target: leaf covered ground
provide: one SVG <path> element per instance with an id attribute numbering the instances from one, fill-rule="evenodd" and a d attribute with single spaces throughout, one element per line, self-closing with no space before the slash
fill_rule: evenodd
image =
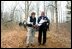
<path id="1" fill-rule="evenodd" d="M 20 27 L 19 25 L 14 25 L 10 26 L 12 25 L 7 25 L 5 26 L 1 25 L 1 48 L 26 48 L 26 36 L 27 30 L 23 28 L 23 26 Z M 42 46 L 38 46 L 38 32 L 35 33 L 35 41 L 34 45 L 36 45 L 32 47 L 31 45 L 29 48 L 71 48 L 71 33 L 67 31 L 68 30 L 64 27 L 59 27 L 59 31 L 60 32 L 56 33 L 54 28 L 50 29 L 50 31 L 47 31 L 47 41 L 45 46 L 41 45 Z"/>

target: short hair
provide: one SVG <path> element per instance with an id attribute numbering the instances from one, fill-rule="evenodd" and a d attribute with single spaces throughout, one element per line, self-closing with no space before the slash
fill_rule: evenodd
<path id="1" fill-rule="evenodd" d="M 35 15 L 37 13 L 33 12 L 32 11 L 31 15 Z"/>

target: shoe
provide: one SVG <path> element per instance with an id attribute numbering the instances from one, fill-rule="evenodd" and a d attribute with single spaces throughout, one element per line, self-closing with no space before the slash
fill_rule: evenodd
<path id="1" fill-rule="evenodd" d="M 47 44 L 44 43 L 41 45 L 45 46 Z"/>
<path id="2" fill-rule="evenodd" d="M 27 47 L 26 48 L 30 47 L 29 46 L 29 44 L 25 46 Z"/>
<path id="3" fill-rule="evenodd" d="M 40 43 L 37 45 L 40 46 L 42 44 Z"/>
<path id="4" fill-rule="evenodd" d="M 32 44 L 30 45 L 34 47 L 36 45 Z"/>

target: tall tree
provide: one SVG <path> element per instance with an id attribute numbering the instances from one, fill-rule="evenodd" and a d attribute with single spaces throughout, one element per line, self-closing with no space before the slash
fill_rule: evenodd
<path id="1" fill-rule="evenodd" d="M 4 5 L 4 1 L 1 1 L 1 20 L 3 20 L 3 15 Z"/>
<path id="2" fill-rule="evenodd" d="M 52 25 L 54 22 L 54 7 L 53 8 L 54 5 L 53 4 L 53 0 L 51 4 L 52 5 L 53 5 L 52 7 L 51 5 L 51 15 Z"/>
<path id="3" fill-rule="evenodd" d="M 45 11 L 45 0 L 44 2 L 44 13 Z"/>
<path id="4" fill-rule="evenodd" d="M 56 15 L 56 32 L 58 32 L 58 16 L 57 5 L 57 1 L 55 1 L 55 5 L 56 9 L 55 7 Z"/>
<path id="5" fill-rule="evenodd" d="M 14 13 L 16 8 L 18 4 L 17 0 L 15 3 L 16 3 L 11 10 L 11 15 L 10 13 L 11 21 L 14 21 Z"/>
<path id="6" fill-rule="evenodd" d="M 54 17 L 55 7 L 56 9 L 55 5 L 55 1 L 50 1 L 47 6 L 49 9 L 51 13 L 51 24 L 52 28 L 51 29 L 55 28 L 54 27 Z M 46 9 L 46 11 L 47 11 L 47 10 Z"/>
<path id="7" fill-rule="evenodd" d="M 47 14 L 47 12 L 46 1 L 44 1 L 44 10 L 46 16 Z"/>
<path id="8" fill-rule="evenodd" d="M 37 16 L 39 16 L 39 2 L 38 0 L 36 4 L 37 10 Z"/>
<path id="9" fill-rule="evenodd" d="M 67 1 L 67 6 L 66 4 L 67 12 L 67 17 L 66 15 L 67 21 L 68 21 L 72 20 L 70 19 L 71 17 L 71 1 Z"/>
<path id="10" fill-rule="evenodd" d="M 29 1 L 25 1 L 25 13 L 26 11 L 25 15 L 25 19 L 27 19 L 29 15 L 29 9 L 31 8 L 29 8 L 31 4 L 31 0 L 29 3 Z"/>

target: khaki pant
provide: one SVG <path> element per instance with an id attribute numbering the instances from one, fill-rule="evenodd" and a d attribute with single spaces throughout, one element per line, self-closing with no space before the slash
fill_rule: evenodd
<path id="1" fill-rule="evenodd" d="M 27 44 L 33 44 L 34 43 L 35 33 L 35 29 L 31 27 L 27 27 L 27 32 L 28 30 L 27 35 L 26 45 Z"/>

